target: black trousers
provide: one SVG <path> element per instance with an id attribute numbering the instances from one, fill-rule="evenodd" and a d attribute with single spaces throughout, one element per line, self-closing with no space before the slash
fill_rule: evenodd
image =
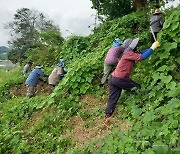
<path id="1" fill-rule="evenodd" d="M 108 114 L 112 115 L 114 111 L 118 100 L 121 94 L 122 90 L 122 89 L 130 91 L 133 87 L 138 87 L 136 88 L 141 89 L 141 86 L 137 83 L 133 82 L 131 79 L 127 78 L 121 78 L 113 77 L 112 74 L 109 80 L 109 97 L 106 109 L 105 108 L 105 113 Z"/>
<path id="2" fill-rule="evenodd" d="M 154 43 L 155 41 L 155 40 L 152 33 L 151 32 L 150 37 L 151 43 Z M 157 36 L 158 32 L 154 32 L 154 34 L 157 40 Z"/>

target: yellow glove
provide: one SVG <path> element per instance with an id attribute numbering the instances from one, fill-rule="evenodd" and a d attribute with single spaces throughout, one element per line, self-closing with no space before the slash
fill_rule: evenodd
<path id="1" fill-rule="evenodd" d="M 152 44 L 151 49 L 155 50 L 156 48 L 160 47 L 160 45 L 159 41 L 157 41 Z"/>

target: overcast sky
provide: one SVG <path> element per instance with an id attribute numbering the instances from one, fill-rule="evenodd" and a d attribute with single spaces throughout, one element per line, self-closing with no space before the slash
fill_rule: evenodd
<path id="1" fill-rule="evenodd" d="M 26 8 L 35 9 L 42 12 L 47 16 L 54 21 L 55 24 L 59 25 L 60 28 L 63 36 L 65 37 L 72 34 L 83 35 L 87 35 L 91 32 L 90 28 L 88 28 L 89 25 L 93 25 L 95 21 L 95 17 L 96 11 L 92 9 L 91 8 L 92 5 L 90 0 L 0 0 L 0 46 L 5 45 L 7 45 L 7 40 L 9 40 L 9 31 L 4 29 L 4 24 L 13 20 L 13 15 L 15 14 L 16 10 L 24 7 Z M 176 3 L 180 1 L 178 0 L 174 0 L 176 1 Z"/>
<path id="2" fill-rule="evenodd" d="M 91 32 L 90 28 L 88 28 L 89 25 L 93 25 L 95 21 L 95 17 L 96 11 L 92 9 L 91 8 L 92 5 L 90 0 L 0 0 L 0 46 L 8 44 L 7 43 L 8 38 L 9 40 L 9 31 L 4 29 L 4 23 L 6 23 L 13 20 L 13 15 L 14 15 L 17 9 L 21 8 L 26 7 L 26 8 L 35 9 L 42 12 L 51 19 L 52 19 L 57 26 L 58 24 L 60 28 L 63 36 L 65 37 L 72 34 L 83 35 L 87 35 Z"/>

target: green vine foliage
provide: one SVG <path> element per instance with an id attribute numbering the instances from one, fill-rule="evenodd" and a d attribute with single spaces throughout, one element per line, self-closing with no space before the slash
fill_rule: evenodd
<path id="1" fill-rule="evenodd" d="M 116 128 L 111 132 L 104 138 L 91 143 L 88 147 L 84 149 L 87 153 L 133 153 L 131 154 L 140 153 L 145 153 L 149 154 L 160 153 L 164 154 L 171 153 L 180 153 L 179 137 L 180 97 L 179 68 L 179 59 L 180 55 L 179 50 L 180 42 L 179 38 L 180 34 L 179 27 L 179 22 L 180 12 L 178 7 L 170 16 L 166 17 L 163 29 L 159 34 L 158 39 L 160 41 L 161 45 L 160 49 L 154 52 L 152 56 L 148 60 L 138 64 L 134 72 L 133 76 L 133 80 L 137 81 L 141 84 L 143 88 L 141 92 L 136 95 L 130 96 L 125 94 L 121 99 L 121 104 L 118 108 L 118 112 L 122 112 L 122 114 L 119 114 L 119 118 L 123 118 L 126 120 L 134 121 L 130 130 L 120 133 Z"/>
<path id="2" fill-rule="evenodd" d="M 5 80 L 0 84 L 0 103 L 2 103 L 9 99 L 12 99 L 13 97 L 14 96 L 9 93 L 10 88 L 15 86 L 18 87 L 21 83 L 22 85 L 22 83 L 25 78 L 22 73 L 20 69 L 14 69 L 12 72 L 13 74 L 14 75 L 9 78 L 9 74 L 11 73 L 7 72 L 5 74 L 5 70 L 1 70 L 0 68 L 0 76 L 4 76 Z"/>
<path id="3" fill-rule="evenodd" d="M 63 91 L 67 91 L 71 94 L 77 96 L 84 94 L 89 90 L 93 88 L 94 85 L 92 83 L 97 81 L 100 77 L 103 69 L 103 61 L 106 54 L 108 50 L 111 47 L 113 38 L 119 37 L 123 40 L 131 36 L 132 32 L 134 33 L 134 37 L 139 37 L 142 39 L 140 43 L 144 42 L 148 42 L 148 37 L 147 31 L 149 30 L 144 31 L 144 28 L 147 28 L 146 23 L 148 22 L 146 18 L 143 18 L 145 12 L 141 12 L 138 14 L 132 14 L 119 19 L 102 24 L 99 28 L 95 30 L 94 34 L 86 38 L 82 37 L 73 37 L 66 42 L 63 46 L 60 54 L 60 58 L 65 58 L 68 62 L 68 67 L 67 69 L 68 73 L 62 81 L 57 87 L 54 94 L 51 96 L 56 98 L 57 101 L 60 97 L 64 97 Z M 127 25 L 132 25 L 130 26 L 127 29 Z"/>
<path id="4" fill-rule="evenodd" d="M 109 49 L 112 45 L 112 41 L 117 37 L 121 39 L 140 37 L 139 50 L 145 49 L 150 47 L 149 32 L 149 16 L 144 12 L 138 12 L 127 15 L 121 18 L 103 23 L 88 37 L 74 36 L 60 45 L 51 43 L 44 52 L 52 55 L 52 59 L 48 60 L 44 55 L 37 62 L 42 62 L 48 66 L 52 66 L 58 59 L 63 58 L 68 62 L 66 69 L 68 73 L 64 77 L 51 95 L 47 96 L 39 96 L 29 99 L 23 97 L 13 98 L 8 94 L 9 87 L 17 81 L 19 83 L 25 80 L 23 77 L 16 79 L 20 72 L 10 80 L 0 84 L 0 142 L 0 153 L 67 153 L 71 154 L 78 153 L 107 153 L 111 154 L 116 153 L 141 154 L 139 153 L 152 154 L 158 154 L 177 153 L 180 151 L 179 138 L 180 97 L 179 70 L 180 58 L 179 47 L 180 43 L 179 36 L 179 25 L 180 7 L 171 10 L 171 14 L 167 16 L 162 30 L 157 37 L 160 42 L 161 47 L 153 53 L 149 59 L 137 64 L 132 76 L 133 80 L 141 84 L 143 88 L 139 94 L 131 95 L 125 92 L 120 98 L 117 109 L 117 115 L 119 119 L 129 122 L 131 126 L 128 130 L 120 132 L 117 127 L 112 128 L 112 131 L 108 131 L 104 137 L 95 141 L 91 141 L 82 148 L 77 148 L 74 142 L 63 134 L 65 130 L 70 131 L 72 130 L 65 125 L 69 118 L 81 111 L 81 104 L 80 99 L 88 93 L 105 92 L 98 86 L 102 74 L 104 58 Z M 38 53 L 39 57 L 41 52 L 37 48 L 27 53 L 31 56 L 31 52 Z M 42 43 L 39 49 L 44 50 Z M 7 92 L 5 96 L 3 92 Z"/>
<path id="5" fill-rule="evenodd" d="M 59 54 L 60 52 L 61 54 L 61 50 L 64 40 L 59 32 L 52 30 L 47 30 L 47 31 L 36 33 L 37 36 L 39 36 L 39 40 L 37 42 L 37 40 L 33 42 L 33 46 L 26 51 L 25 56 L 26 57 L 28 57 L 28 59 L 33 61 L 35 66 L 36 65 L 39 64 L 44 66 L 45 67 L 50 67 L 56 64 L 58 60 L 57 58 Z"/>

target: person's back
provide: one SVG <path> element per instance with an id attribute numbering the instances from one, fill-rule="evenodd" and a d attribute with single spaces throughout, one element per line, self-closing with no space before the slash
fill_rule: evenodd
<path id="1" fill-rule="evenodd" d="M 110 65 L 118 63 L 119 60 L 122 53 L 123 53 L 124 49 L 122 46 L 118 46 L 110 48 L 105 59 L 105 64 L 110 64 Z"/>
<path id="2" fill-rule="evenodd" d="M 156 8 L 154 13 L 153 14 L 150 19 L 150 28 L 151 32 L 150 39 L 152 43 L 156 41 L 157 35 L 162 28 L 163 26 L 163 20 L 160 14 L 161 14 L 160 10 L 157 8 Z"/>
<path id="3" fill-rule="evenodd" d="M 162 28 L 163 24 L 163 20 L 161 16 L 158 14 L 153 15 L 150 19 L 150 25 L 152 28 L 153 32 L 159 32 Z"/>
<path id="4" fill-rule="evenodd" d="M 120 39 L 118 38 L 116 38 L 113 42 L 113 47 L 110 48 L 107 54 L 104 62 L 104 66 L 103 77 L 102 76 L 100 87 L 103 87 L 112 70 L 117 64 L 120 58 L 122 53 L 123 53 L 124 49 L 121 45 L 122 45 L 122 43 Z"/>
<path id="5" fill-rule="evenodd" d="M 37 84 L 40 77 L 41 76 L 47 76 L 47 75 L 43 73 L 41 69 L 37 67 L 35 67 L 26 80 L 25 84 L 27 85 L 31 85 L 35 86 Z"/>
<path id="6" fill-rule="evenodd" d="M 34 89 L 40 79 L 40 76 L 48 77 L 48 75 L 42 72 L 44 71 L 41 70 L 42 66 L 38 65 L 33 69 L 33 70 L 28 77 L 25 82 L 27 89 L 27 91 L 26 96 L 30 98 L 30 97 L 34 96 Z"/>
<path id="7" fill-rule="evenodd" d="M 140 53 L 136 53 L 132 51 L 129 51 L 125 53 L 124 54 L 118 64 L 115 70 L 113 71 L 112 76 L 122 78 L 129 78 L 130 75 L 132 71 L 133 67 L 135 63 L 135 61 L 141 61 L 142 59 L 141 60 L 141 55 Z"/>
<path id="8" fill-rule="evenodd" d="M 64 73 L 64 72 L 62 67 L 58 67 L 54 68 L 54 69 L 50 75 L 49 76 L 48 81 L 50 85 L 57 85 L 59 81 L 59 76 L 57 75 L 62 74 Z"/>

